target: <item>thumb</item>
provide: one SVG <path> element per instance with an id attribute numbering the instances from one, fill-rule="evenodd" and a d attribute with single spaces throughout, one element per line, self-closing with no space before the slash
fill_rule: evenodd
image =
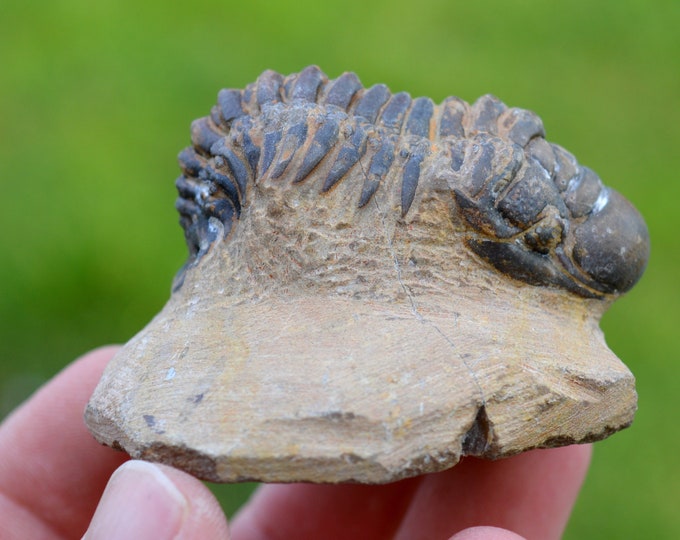
<path id="1" fill-rule="evenodd" d="M 448 540 L 524 540 L 524 537 L 518 535 L 508 530 L 489 526 L 480 526 L 465 529 L 454 535 Z"/>
<path id="2" fill-rule="evenodd" d="M 139 540 L 192 539 L 196 538 L 215 539 L 228 539 L 227 521 L 216 499 L 200 481 L 180 471 L 166 466 L 131 460 L 119 467 L 111 477 L 104 492 L 83 540 L 108 540 L 134 538 Z"/>

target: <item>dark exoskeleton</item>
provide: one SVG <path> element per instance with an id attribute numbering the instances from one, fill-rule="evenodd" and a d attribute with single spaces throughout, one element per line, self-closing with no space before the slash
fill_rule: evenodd
<path id="1" fill-rule="evenodd" d="M 477 234 L 466 241 L 471 249 L 497 268 L 525 282 L 541 285 L 558 285 L 584 296 L 626 292 L 635 284 L 644 270 L 648 256 L 649 240 L 645 223 L 634 207 L 616 191 L 604 186 L 597 175 L 587 167 L 579 166 L 574 157 L 559 146 L 546 142 L 541 120 L 532 113 L 518 109 L 507 110 L 496 98 L 485 96 L 473 105 L 473 109 L 500 111 L 495 132 L 492 125 L 482 126 L 469 138 L 453 141 L 450 147 L 452 169 L 457 173 L 457 184 L 452 186 L 460 211 Z"/>
<path id="2" fill-rule="evenodd" d="M 319 196 L 329 191 L 355 168 L 360 166 L 362 182 L 356 206 L 366 207 L 389 173 L 399 175 L 402 217 L 410 211 L 419 185 L 432 180 L 421 175 L 430 160 L 446 160 L 450 166 L 445 175 L 459 211 L 467 226 L 465 242 L 473 252 L 502 272 L 529 284 L 561 287 L 585 297 L 602 297 L 628 291 L 642 275 L 649 255 L 649 240 L 645 223 L 633 206 L 617 192 L 604 186 L 594 171 L 579 165 L 573 156 L 558 146 L 547 142 L 541 120 L 533 112 L 507 107 L 494 96 L 484 96 L 471 105 L 453 96 L 437 107 L 429 98 L 412 98 L 405 92 L 393 94 L 382 84 L 364 90 L 355 74 L 349 72 L 331 81 L 314 65 L 287 77 L 268 70 L 244 90 L 222 90 L 210 116 L 193 122 L 192 147 L 179 154 L 183 173 L 176 183 L 180 196 L 177 203 L 190 251 L 189 264 L 198 259 L 215 239 L 221 226 L 228 234 L 245 204 L 248 183 L 290 174 L 295 184 L 303 181 L 329 159 Z"/>

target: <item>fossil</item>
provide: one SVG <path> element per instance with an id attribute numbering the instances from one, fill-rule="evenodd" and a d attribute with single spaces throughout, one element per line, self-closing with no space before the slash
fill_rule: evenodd
<path id="1" fill-rule="evenodd" d="M 192 123 L 192 146 L 181 152 L 177 207 L 190 255 L 173 282 L 173 294 L 161 313 L 123 348 L 108 367 L 87 408 L 85 421 L 98 440 L 135 456 L 172 464 L 204 479 L 227 482 L 244 480 L 381 483 L 453 466 L 465 454 L 497 459 L 529 449 L 598 440 L 630 424 L 637 404 L 633 376 L 606 346 L 597 322 L 608 305 L 640 279 L 649 256 L 649 240 L 645 223 L 634 207 L 560 146 L 547 142 L 541 119 L 530 111 L 508 107 L 490 94 L 470 105 L 452 96 L 438 105 L 428 98 L 391 92 L 381 83 L 365 90 L 352 72 L 330 80 L 314 65 L 287 77 L 268 70 L 243 90 L 221 90 L 210 115 Z"/>

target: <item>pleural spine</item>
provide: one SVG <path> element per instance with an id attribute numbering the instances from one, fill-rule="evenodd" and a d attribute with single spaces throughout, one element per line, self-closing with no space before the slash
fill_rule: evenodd
<path id="1" fill-rule="evenodd" d="M 444 138 L 461 138 L 474 131 L 497 131 L 495 124 L 505 106 L 491 97 L 483 98 L 471 108 L 461 100 L 449 97 L 439 108 L 428 97 L 413 99 L 405 92 L 391 94 L 385 85 L 379 84 L 365 90 L 354 73 L 346 73 L 331 81 L 314 65 L 287 78 L 273 71 L 265 71 L 255 83 L 242 90 L 226 89 L 219 92 L 217 105 L 210 116 L 196 121 L 192 128 L 193 155 L 189 149 L 180 155 L 186 179 L 179 181 L 185 189 L 192 174 L 191 164 L 202 163 L 204 168 L 222 168 L 223 162 L 207 163 L 211 158 L 222 157 L 228 164 L 227 177 L 239 184 L 238 197 L 234 195 L 236 190 L 225 185 L 220 194 L 231 198 L 236 214 L 243 203 L 246 163 L 250 181 L 256 181 L 266 174 L 273 178 L 282 178 L 299 152 L 305 152 L 294 175 L 294 182 L 303 182 L 324 159 L 334 159 L 322 184 L 322 192 L 330 191 L 368 152 L 367 140 L 371 137 L 375 149 L 365 167 L 367 174 L 358 202 L 359 207 L 366 205 L 394 165 L 402 168 L 402 216 L 408 212 L 413 201 L 423 164 L 431 151 L 432 144 Z M 519 132 L 525 139 L 542 131 L 539 120 L 539 126 L 512 126 L 511 132 Z M 257 146 L 253 141 L 253 130 L 260 130 L 262 142 Z M 316 126 L 311 125 L 311 110 L 322 121 Z M 209 172 L 206 177 L 215 177 L 215 172 Z M 397 154 L 405 158 L 395 161 Z"/>

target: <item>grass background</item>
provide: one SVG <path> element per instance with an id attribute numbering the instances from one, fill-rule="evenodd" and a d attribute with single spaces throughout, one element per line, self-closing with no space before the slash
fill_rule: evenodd
<path id="1" fill-rule="evenodd" d="M 390 0 L 330 2 L 208 1 L 173 3 L 163 1 L 3 0 L 0 6 L 0 184 L 3 204 L 0 213 L 0 418 L 77 355 L 100 344 L 126 341 L 159 310 L 168 297 L 171 279 L 187 254 L 174 209 L 177 152 L 189 142 L 189 121 L 208 113 L 221 87 L 243 87 L 268 67 L 287 74 L 314 62 L 333 78 L 346 70 L 356 71 L 366 86 L 378 82 L 438 101 L 453 93 L 469 101 L 493 92 L 508 104 L 536 110 L 543 118 L 550 140 L 561 144 L 637 205 L 647 220 L 652 236 L 652 259 L 643 281 L 607 313 L 602 322 L 610 346 L 637 375 L 640 407 L 634 426 L 596 445 L 593 465 L 565 538 L 680 538 L 680 502 L 678 360 L 680 258 L 678 254 L 680 142 L 680 2 L 676 0 L 526 1 Z M 237 507 L 250 486 L 216 488 L 229 513 Z"/>

